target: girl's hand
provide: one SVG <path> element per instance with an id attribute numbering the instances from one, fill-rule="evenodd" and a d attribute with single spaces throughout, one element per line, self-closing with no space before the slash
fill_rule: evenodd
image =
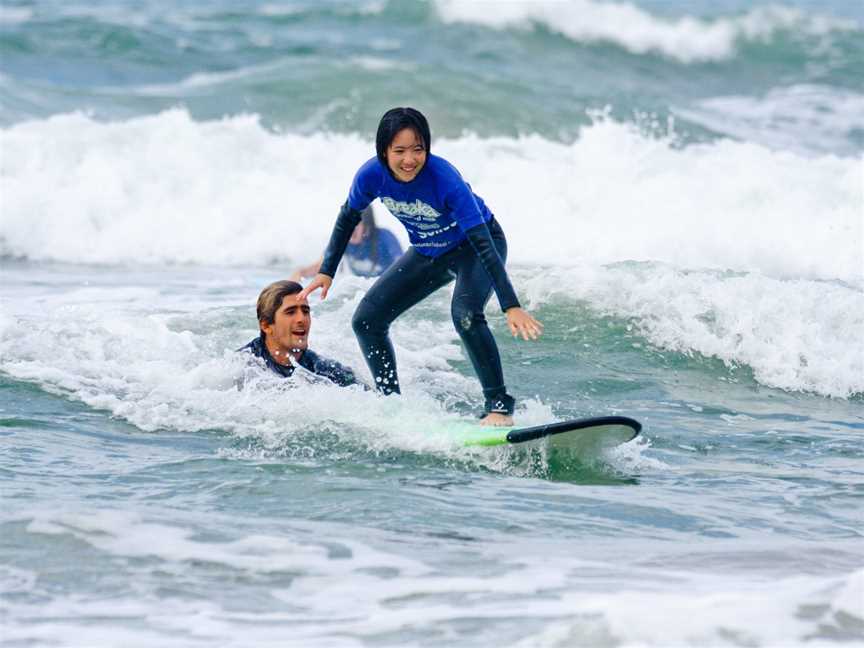
<path id="1" fill-rule="evenodd" d="M 333 278 L 328 275 L 318 273 L 306 287 L 301 292 L 297 294 L 297 300 L 298 302 L 308 298 L 309 294 L 320 288 L 321 290 L 321 298 L 322 300 L 326 299 L 327 294 L 331 285 L 332 285 Z"/>
<path id="2" fill-rule="evenodd" d="M 506 312 L 507 323 L 511 332 L 514 337 L 521 335 L 524 340 L 530 339 L 535 340 L 541 335 L 543 329 L 543 325 L 526 311 L 519 307 L 511 307 Z"/>

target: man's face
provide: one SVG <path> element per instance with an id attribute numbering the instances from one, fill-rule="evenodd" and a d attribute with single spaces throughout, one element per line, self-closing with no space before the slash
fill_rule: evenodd
<path id="1" fill-rule="evenodd" d="M 297 301 L 297 295 L 293 294 L 284 297 L 280 306 L 277 310 L 273 323 L 260 322 L 261 329 L 265 334 L 270 346 L 274 347 L 279 356 L 274 359 L 280 362 L 287 361 L 286 355 L 300 355 L 308 346 L 308 337 L 311 326 L 311 316 L 310 309 L 307 299 Z"/>

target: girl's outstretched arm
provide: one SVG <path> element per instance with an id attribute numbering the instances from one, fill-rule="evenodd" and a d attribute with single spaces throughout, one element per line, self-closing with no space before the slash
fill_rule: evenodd
<path id="1" fill-rule="evenodd" d="M 306 299 L 308 295 L 318 289 L 322 289 L 321 299 L 325 299 L 334 277 L 337 269 L 354 229 L 361 220 L 361 212 L 350 207 L 347 201 L 342 207 L 336 221 L 318 273 L 306 288 L 298 294 L 298 300 Z"/>
<path id="2" fill-rule="evenodd" d="M 465 232 L 471 244 L 492 279 L 494 288 L 502 308 L 506 314 L 508 326 L 514 337 L 521 336 L 525 340 L 536 340 L 542 333 L 543 325 L 526 311 L 520 305 L 501 259 L 496 251 L 486 224 L 481 224 Z"/>
<path id="3" fill-rule="evenodd" d="M 543 329 L 543 325 L 525 310 L 518 306 L 510 308 L 505 312 L 509 329 L 514 337 L 520 336 L 525 340 L 531 339 L 536 340 L 541 334 Z"/>

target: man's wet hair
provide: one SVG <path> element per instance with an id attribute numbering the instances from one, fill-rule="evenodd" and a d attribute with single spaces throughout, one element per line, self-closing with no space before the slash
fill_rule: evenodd
<path id="1" fill-rule="evenodd" d="M 431 137 L 429 125 L 424 115 L 414 108 L 406 107 L 396 107 L 387 111 L 380 120 L 376 135 L 376 147 L 377 157 L 384 167 L 389 170 L 387 163 L 386 154 L 388 148 L 397 134 L 403 129 L 408 128 L 414 131 L 423 144 L 427 154 L 431 151 Z"/>
<path id="2" fill-rule="evenodd" d="M 302 286 L 297 282 L 286 280 L 281 280 L 272 283 L 263 289 L 258 298 L 256 311 L 259 323 L 263 321 L 268 324 L 274 324 L 276 313 L 282 303 L 283 299 L 287 296 L 296 294 L 302 291 Z"/>

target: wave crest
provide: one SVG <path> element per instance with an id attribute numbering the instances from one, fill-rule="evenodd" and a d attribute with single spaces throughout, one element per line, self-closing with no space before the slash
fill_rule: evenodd
<path id="1" fill-rule="evenodd" d="M 501 221 L 511 242 L 510 260 L 515 263 L 567 266 L 576 262 L 661 261 L 679 267 L 761 272 L 770 276 L 863 281 L 860 254 L 862 242 L 860 160 L 829 155 L 811 158 L 728 140 L 679 148 L 672 139 L 645 136 L 632 126 L 600 118 L 571 143 L 554 142 L 538 136 L 486 139 L 470 136 L 437 142 L 436 150 L 456 164 Z M 174 110 L 123 122 L 101 123 L 78 113 L 23 123 L 0 131 L 2 149 L 0 254 L 30 259 L 82 263 L 194 263 L 210 265 L 257 265 L 314 258 L 323 248 L 357 166 L 374 154 L 373 144 L 353 135 L 271 133 L 250 115 L 205 122 L 194 122 L 184 110 Z M 405 241 L 404 229 L 379 205 L 380 221 Z"/>
<path id="2" fill-rule="evenodd" d="M 740 16 L 705 19 L 686 16 L 675 18 L 657 17 L 630 3 L 602 3 L 589 0 L 572 0 L 566 3 L 545 1 L 535 2 L 466 2 L 462 0 L 436 0 L 436 9 L 444 22 L 474 23 L 497 29 L 510 28 L 529 28 L 538 25 L 578 42 L 605 42 L 612 43 L 634 54 L 654 53 L 685 63 L 728 60 L 735 56 L 737 44 L 742 41 L 769 41 L 780 32 L 796 31 L 813 36 L 823 36 L 835 30 L 857 30 L 857 25 L 852 21 L 808 15 L 794 8 L 771 6 L 755 8 Z"/>

